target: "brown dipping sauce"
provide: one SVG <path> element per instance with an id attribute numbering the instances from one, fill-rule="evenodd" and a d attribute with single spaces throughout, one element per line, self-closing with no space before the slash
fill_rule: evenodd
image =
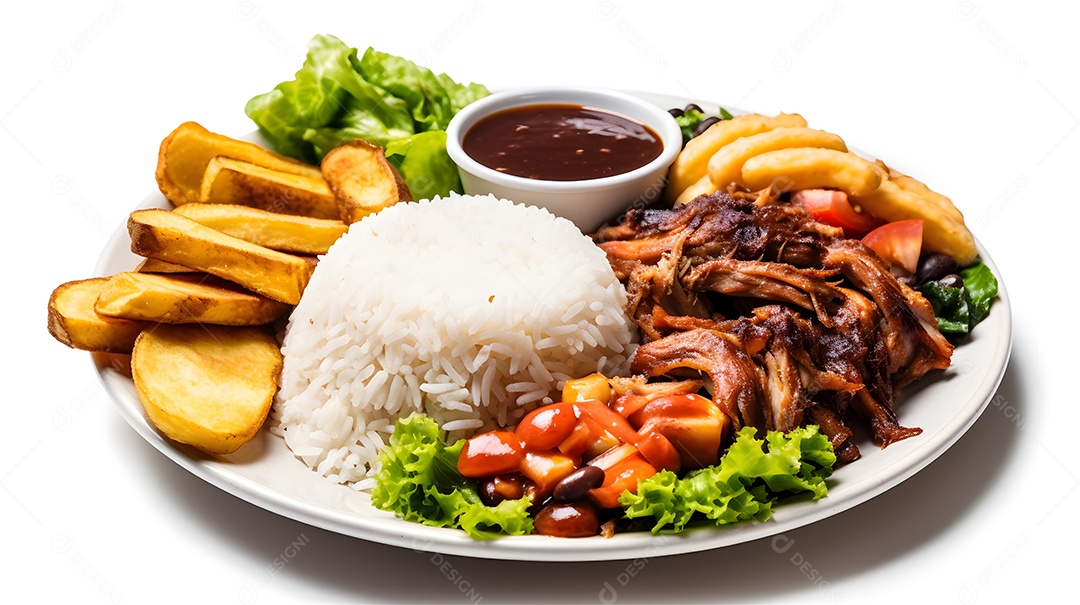
<path id="1" fill-rule="evenodd" d="M 626 173 L 647 164 L 661 154 L 663 147 L 661 139 L 651 128 L 629 117 L 601 109 L 569 104 L 535 104 L 503 110 L 484 117 L 469 129 L 462 141 L 463 150 L 476 161 L 499 172 L 532 179 L 556 181 L 588 180 Z"/>

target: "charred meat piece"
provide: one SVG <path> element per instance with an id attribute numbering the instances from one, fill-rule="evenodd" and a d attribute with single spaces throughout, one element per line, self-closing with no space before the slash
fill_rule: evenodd
<path id="1" fill-rule="evenodd" d="M 686 279 L 688 287 L 693 291 L 709 291 L 734 296 L 754 297 L 768 301 L 786 302 L 813 312 L 824 325 L 831 325 L 830 313 L 836 309 L 843 298 L 839 289 L 825 280 L 837 273 L 810 269 L 800 269 L 786 263 L 739 260 L 731 258 L 713 258 L 694 267 Z"/>
<path id="2" fill-rule="evenodd" d="M 635 353 L 631 367 L 631 373 L 652 377 L 678 373 L 678 369 L 686 369 L 708 377 L 710 383 L 707 387 L 714 401 L 729 418 L 736 430 L 745 425 L 764 427 L 762 373 L 734 336 L 714 331 L 697 329 L 673 334 L 640 346 Z"/>

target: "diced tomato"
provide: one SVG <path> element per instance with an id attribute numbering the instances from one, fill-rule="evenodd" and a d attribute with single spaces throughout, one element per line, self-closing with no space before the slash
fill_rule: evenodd
<path id="1" fill-rule="evenodd" d="M 575 402 L 583 417 L 587 417 L 599 423 L 610 433 L 620 441 L 634 445 L 651 464 L 657 467 L 677 471 L 680 465 L 678 453 L 667 439 L 661 435 L 653 436 L 644 436 L 638 433 L 626 418 L 598 401 Z"/>
<path id="2" fill-rule="evenodd" d="M 605 479 L 601 486 L 590 490 L 589 498 L 602 508 L 616 508 L 620 506 L 619 498 L 623 492 L 628 491 L 636 493 L 639 481 L 657 473 L 656 469 L 651 465 L 638 453 L 634 453 L 619 461 L 605 470 Z"/>
<path id="3" fill-rule="evenodd" d="M 555 450 L 543 452 L 527 452 L 519 467 L 522 474 L 536 484 L 538 495 L 533 501 L 537 502 L 550 495 L 556 484 L 575 470 L 577 466 L 574 459 Z"/>
<path id="4" fill-rule="evenodd" d="M 624 417 L 608 407 L 604 403 L 594 400 L 574 402 L 574 404 L 580 410 L 582 417 L 586 415 L 594 420 L 620 441 L 633 444 L 638 440 L 638 434 L 631 424 Z"/>
<path id="5" fill-rule="evenodd" d="M 648 403 L 648 399 L 642 395 L 630 394 L 625 394 L 616 397 L 611 403 L 611 408 L 625 418 L 629 418 L 646 404 Z"/>
<path id="6" fill-rule="evenodd" d="M 517 427 L 515 433 L 521 440 L 527 449 L 535 451 L 549 450 L 556 447 L 569 436 L 578 422 L 574 406 L 570 403 L 556 403 L 535 409 L 524 417 Z"/>
<path id="7" fill-rule="evenodd" d="M 564 385 L 562 392 L 562 399 L 566 402 L 574 402 L 588 400 L 598 400 L 605 404 L 609 402 L 612 394 L 610 383 L 607 377 L 599 373 L 595 373 L 584 377 L 568 380 Z"/>
<path id="8" fill-rule="evenodd" d="M 913 274 L 917 271 L 921 250 L 923 230 L 922 220 L 912 219 L 891 222 L 875 229 L 862 238 L 862 242 L 873 250 L 885 261 L 891 265 L 899 266 Z"/>
<path id="9" fill-rule="evenodd" d="M 463 476 L 473 478 L 488 477 L 518 471 L 521 462 L 525 456 L 525 450 L 519 437 L 513 433 L 505 431 L 491 431 L 476 435 L 465 442 L 458 459 L 458 470 Z"/>
<path id="10" fill-rule="evenodd" d="M 663 434 L 679 453 L 683 469 L 700 468 L 716 464 L 719 457 L 719 451 L 729 423 L 728 418 L 713 401 L 695 394 L 663 396 L 651 401 L 631 418 L 642 434 Z"/>
<path id="11" fill-rule="evenodd" d="M 643 457 L 658 469 L 668 470 L 678 473 L 681 467 L 681 455 L 668 438 L 660 432 L 650 432 L 641 434 L 637 446 Z"/>
<path id="12" fill-rule="evenodd" d="M 856 211 L 850 203 L 847 194 L 843 191 L 819 189 L 797 191 L 791 194 L 790 203 L 805 208 L 817 221 L 843 229 L 847 237 L 857 238 L 863 236 L 883 224 L 884 221 L 870 215 Z"/>

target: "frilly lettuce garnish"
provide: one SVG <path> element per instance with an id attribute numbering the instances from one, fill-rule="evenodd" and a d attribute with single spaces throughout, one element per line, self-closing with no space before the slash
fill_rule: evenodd
<path id="1" fill-rule="evenodd" d="M 505 500 L 494 507 L 484 505 L 472 484 L 457 471 L 457 461 L 465 441 L 461 440 L 450 446 L 445 445 L 438 424 L 426 415 L 414 414 L 398 421 L 388 445 L 381 450 L 379 458 L 381 466 L 371 496 L 373 505 L 379 509 L 389 511 L 404 519 L 435 527 L 456 527 L 479 539 L 487 539 L 502 535 L 521 535 L 531 533 L 533 524 L 528 512 L 530 499 Z"/>
<path id="2" fill-rule="evenodd" d="M 655 518 L 652 532 L 685 530 L 692 522 L 707 520 L 718 526 L 754 519 L 762 522 L 771 517 L 774 504 L 785 497 L 808 494 L 814 501 L 828 495 L 825 480 L 831 473 L 836 460 L 831 443 L 814 425 L 785 433 L 769 431 L 764 441 L 756 438 L 754 427 L 744 427 L 737 435 L 735 441 L 717 465 L 689 473 L 682 480 L 670 471 L 664 471 L 639 482 L 637 495 L 625 492 L 620 499 L 628 518 Z"/>

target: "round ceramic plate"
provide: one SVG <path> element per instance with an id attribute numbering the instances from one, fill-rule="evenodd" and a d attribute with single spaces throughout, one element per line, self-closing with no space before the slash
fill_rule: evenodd
<path id="1" fill-rule="evenodd" d="M 988 316 L 954 352 L 952 366 L 903 389 L 896 406 L 902 425 L 923 428 L 923 434 L 894 444 L 882 451 L 867 440 L 861 444 L 862 459 L 838 469 L 829 480 L 829 495 L 822 500 L 778 506 L 771 521 L 720 528 L 705 528 L 674 535 L 627 533 L 608 538 L 561 539 L 542 536 L 506 537 L 491 541 L 475 541 L 459 530 L 432 528 L 404 521 L 371 506 L 368 495 L 331 482 L 311 470 L 292 455 L 281 438 L 271 435 L 266 428 L 234 454 L 214 458 L 164 438 L 147 420 L 130 377 L 129 357 L 94 353 L 93 360 L 104 387 L 117 404 L 124 418 L 145 440 L 177 464 L 216 487 L 267 510 L 318 527 L 354 537 L 392 545 L 447 554 L 510 560 L 574 561 L 627 559 L 667 555 L 718 548 L 783 533 L 842 512 L 882 493 L 909 478 L 943 453 L 966 432 L 986 407 L 996 391 L 1007 366 L 1012 338 L 1010 302 L 1004 284 L 999 281 L 999 295 Z M 103 276 L 133 269 L 140 259 L 130 252 L 126 228 L 121 226 L 101 255 L 94 274 Z M 665 108 L 685 106 L 685 98 L 637 93 Z M 149 196 L 139 207 L 172 207 L 159 193 Z M 981 259 L 1001 278 L 989 254 L 980 246 Z"/>

